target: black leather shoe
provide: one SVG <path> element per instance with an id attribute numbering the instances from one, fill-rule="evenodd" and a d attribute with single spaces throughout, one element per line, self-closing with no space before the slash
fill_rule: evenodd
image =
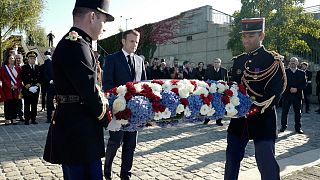
<path id="1" fill-rule="evenodd" d="M 206 118 L 203 124 L 206 125 L 209 123 L 210 119 Z"/>
<path id="2" fill-rule="evenodd" d="M 219 126 L 223 126 L 223 123 L 219 122 L 216 122 L 216 125 Z"/>
<path id="3" fill-rule="evenodd" d="M 25 125 L 29 125 L 29 121 L 26 120 L 24 123 Z"/>
<path id="4" fill-rule="evenodd" d="M 39 124 L 35 121 L 32 121 L 31 124 Z"/>
<path id="5" fill-rule="evenodd" d="M 284 132 L 286 129 L 286 127 L 282 126 L 279 131 L 282 132 Z"/>
<path id="6" fill-rule="evenodd" d="M 299 129 L 295 131 L 299 134 L 304 134 L 303 130 Z"/>

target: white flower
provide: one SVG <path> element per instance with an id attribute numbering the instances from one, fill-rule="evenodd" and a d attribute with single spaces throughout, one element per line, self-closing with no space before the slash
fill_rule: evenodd
<path id="1" fill-rule="evenodd" d="M 160 112 L 156 112 L 154 116 L 154 120 L 158 120 L 162 119 L 162 113 Z"/>
<path id="2" fill-rule="evenodd" d="M 186 85 L 186 90 L 187 88 L 189 92 L 192 93 L 194 90 L 195 86 L 190 83 L 189 83 L 187 84 Z"/>
<path id="3" fill-rule="evenodd" d="M 194 92 L 193 94 L 198 95 L 205 94 L 203 95 L 207 96 L 209 92 L 208 91 L 206 88 L 202 87 L 197 87 L 197 88 Z"/>
<path id="4" fill-rule="evenodd" d="M 122 97 L 120 97 L 116 99 L 115 100 L 113 103 L 113 109 L 114 113 L 118 113 L 117 112 L 125 110 L 126 106 L 126 100 Z"/>
<path id="5" fill-rule="evenodd" d="M 212 108 L 210 108 L 209 113 L 208 111 L 207 116 L 213 116 L 215 114 L 215 110 L 212 106 Z"/>
<path id="6" fill-rule="evenodd" d="M 138 83 L 136 84 L 134 84 L 134 88 L 135 88 L 137 93 L 140 93 L 142 90 L 142 84 Z"/>
<path id="7" fill-rule="evenodd" d="M 197 85 L 204 88 L 209 88 L 209 86 L 206 82 L 202 81 L 198 81 L 197 79 Z"/>
<path id="8" fill-rule="evenodd" d="M 180 104 L 177 106 L 176 113 L 178 114 L 182 114 L 180 113 L 184 112 L 184 105 Z"/>
<path id="9" fill-rule="evenodd" d="M 217 84 L 218 92 L 221 93 L 222 93 L 226 90 L 226 86 L 221 83 L 219 83 Z"/>
<path id="10" fill-rule="evenodd" d="M 227 116 L 231 117 L 237 114 L 238 112 L 235 108 L 235 106 L 233 104 L 229 103 L 225 106 L 225 107 L 227 114 Z"/>
<path id="11" fill-rule="evenodd" d="M 184 115 L 187 117 L 191 116 L 191 111 L 187 106 L 184 111 Z"/>
<path id="12" fill-rule="evenodd" d="M 118 93 L 118 96 L 124 96 L 126 94 L 127 90 L 127 89 L 125 85 L 122 85 L 118 87 L 116 92 Z"/>
<path id="13" fill-rule="evenodd" d="M 179 95 L 181 98 L 185 98 L 189 97 L 189 90 L 186 88 L 180 88 L 179 91 Z"/>
<path id="14" fill-rule="evenodd" d="M 169 81 L 165 81 L 165 82 L 162 86 L 163 90 L 171 91 L 172 87 L 171 82 Z"/>
<path id="15" fill-rule="evenodd" d="M 162 116 L 165 120 L 166 119 L 170 118 L 171 114 L 171 110 L 170 112 L 169 108 L 166 108 L 164 112 L 163 111 Z"/>
<path id="16" fill-rule="evenodd" d="M 116 120 L 116 124 L 117 123 L 121 125 L 125 125 L 128 124 L 128 120 L 122 119 L 120 120 Z"/>
<path id="17" fill-rule="evenodd" d="M 238 91 L 236 87 L 233 86 L 229 89 L 233 92 L 233 96 L 236 96 L 237 98 L 238 94 Z"/>
<path id="18" fill-rule="evenodd" d="M 207 115 L 210 109 L 211 109 L 208 105 L 204 104 L 206 105 L 202 105 L 200 110 L 200 114 L 203 115 Z"/>
<path id="19" fill-rule="evenodd" d="M 212 93 L 216 93 L 217 89 L 217 85 L 214 83 L 212 83 L 209 88 L 209 92 Z"/>
<path id="20" fill-rule="evenodd" d="M 150 89 L 151 88 L 153 92 L 161 92 L 162 88 L 161 85 L 160 85 L 156 83 L 151 83 L 150 85 Z"/>
<path id="21" fill-rule="evenodd" d="M 179 88 L 177 89 L 182 88 L 186 86 L 182 83 L 182 82 L 178 82 L 176 86 L 176 88 Z"/>
<path id="22" fill-rule="evenodd" d="M 230 102 L 235 106 L 236 106 L 240 105 L 240 101 L 238 97 L 234 96 L 232 98 L 231 96 Z"/>

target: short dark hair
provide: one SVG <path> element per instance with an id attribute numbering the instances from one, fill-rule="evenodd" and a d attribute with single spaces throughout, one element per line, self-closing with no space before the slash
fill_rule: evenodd
<path id="1" fill-rule="evenodd" d="M 86 14 L 90 12 L 94 12 L 97 16 L 99 19 L 100 17 L 100 12 L 94 9 L 92 9 L 84 7 L 75 7 L 72 12 L 73 17 L 82 17 Z"/>
<path id="2" fill-rule="evenodd" d="M 184 65 L 188 64 L 190 62 L 188 61 L 184 61 L 183 64 Z"/>
<path id="3" fill-rule="evenodd" d="M 133 34 L 137 36 L 140 36 L 140 34 L 137 30 L 133 29 L 125 31 L 122 33 L 122 39 L 126 39 L 128 34 Z"/>
<path id="4" fill-rule="evenodd" d="M 202 63 L 204 66 L 204 62 L 200 62 L 199 61 L 198 66 Z"/>

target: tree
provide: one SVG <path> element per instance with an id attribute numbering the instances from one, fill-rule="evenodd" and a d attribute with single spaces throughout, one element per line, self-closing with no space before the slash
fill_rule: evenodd
<path id="1" fill-rule="evenodd" d="M 34 26 L 31 30 L 26 31 L 27 36 L 28 35 L 32 35 L 32 39 L 34 44 L 34 46 L 47 47 L 48 47 L 47 35 L 45 29 L 39 25 Z"/>
<path id="2" fill-rule="evenodd" d="M 3 43 L 13 32 L 18 31 L 22 32 L 26 30 L 27 31 L 33 29 L 33 27 L 37 25 L 40 19 L 41 13 L 44 7 L 44 0 L 1 0 L 0 3 L 0 58 L 0 62 L 2 61 L 3 49 L 8 48 L 6 47 L 11 45 L 7 43 L 5 47 Z"/>
<path id="3" fill-rule="evenodd" d="M 232 50 L 233 54 L 238 54 L 244 50 L 240 40 L 241 36 L 239 33 L 241 30 L 240 20 L 243 18 L 254 17 L 266 17 L 266 37 L 264 43 L 265 46 L 269 49 L 275 50 L 284 55 L 295 52 L 311 52 L 310 43 L 310 39 L 320 39 L 320 21 L 313 18 L 311 14 L 304 12 L 302 5 L 305 0 L 270 0 L 266 1 L 260 0 L 241 0 L 242 6 L 240 11 L 234 13 L 234 21 L 231 26 L 230 39 L 227 46 Z"/>

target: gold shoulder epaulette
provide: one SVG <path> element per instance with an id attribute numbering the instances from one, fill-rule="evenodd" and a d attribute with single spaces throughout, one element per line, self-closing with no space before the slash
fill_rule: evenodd
<path id="1" fill-rule="evenodd" d="M 283 61 L 284 60 L 284 56 L 281 55 L 275 51 L 268 51 L 271 53 L 275 60 L 278 60 Z"/>
<path id="2" fill-rule="evenodd" d="M 243 53 L 239 55 L 233 57 L 232 60 L 234 60 L 246 54 L 247 53 Z"/>

